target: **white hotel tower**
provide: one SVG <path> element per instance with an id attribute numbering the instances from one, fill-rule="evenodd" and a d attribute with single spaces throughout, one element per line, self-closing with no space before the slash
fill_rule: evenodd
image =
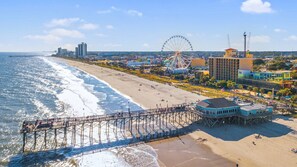
<path id="1" fill-rule="evenodd" d="M 76 57 L 85 57 L 87 54 L 87 44 L 83 42 L 82 43 L 77 45 L 79 46 L 75 48 Z"/>

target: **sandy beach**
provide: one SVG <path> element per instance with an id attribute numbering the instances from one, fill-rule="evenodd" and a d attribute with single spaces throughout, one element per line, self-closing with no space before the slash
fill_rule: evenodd
<path id="1" fill-rule="evenodd" d="M 263 124 L 245 127 L 234 125 L 227 125 L 222 127 L 208 128 L 198 124 L 192 127 L 194 132 L 188 135 L 182 137 L 182 140 L 176 138 L 150 143 L 158 154 L 160 166 L 197 166 L 199 163 L 199 166 L 235 166 L 236 162 L 240 166 L 267 167 L 277 167 L 281 166 L 292 167 L 297 166 L 297 154 L 290 151 L 294 148 L 297 149 L 297 119 L 279 116 L 271 122 Z M 157 104 L 164 107 L 186 102 L 192 102 L 208 98 L 179 89 L 172 86 L 162 84 L 151 81 L 128 74 L 97 66 L 69 60 L 59 59 L 66 62 L 70 65 L 78 68 L 106 82 L 115 89 L 129 97 L 145 108 L 155 108 Z"/>

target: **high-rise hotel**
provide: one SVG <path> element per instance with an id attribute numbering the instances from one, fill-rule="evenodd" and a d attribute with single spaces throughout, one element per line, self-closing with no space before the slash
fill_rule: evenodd
<path id="1" fill-rule="evenodd" d="M 85 57 L 87 54 L 87 44 L 83 42 L 82 43 L 77 45 L 79 46 L 75 48 L 75 51 L 76 57 L 80 58 L 78 57 Z"/>
<path id="2" fill-rule="evenodd" d="M 228 80 L 237 81 L 238 77 L 238 70 L 248 70 L 252 71 L 253 67 L 253 55 L 248 53 L 244 55 L 246 55 L 246 57 L 242 58 L 238 58 L 238 51 L 235 49 L 231 48 L 224 50 L 226 51 L 224 57 L 210 57 L 209 60 L 209 72 L 210 76 L 215 78 L 217 80 Z"/>

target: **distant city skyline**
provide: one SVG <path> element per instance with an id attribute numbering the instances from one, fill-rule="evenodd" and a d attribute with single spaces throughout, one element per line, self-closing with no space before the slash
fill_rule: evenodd
<path id="1" fill-rule="evenodd" d="M 1 3 L 0 9 L 2 13 L 0 16 L 1 21 L 0 34 L 0 52 L 9 51 L 53 51 L 60 47 L 74 51 L 78 43 L 87 42 L 89 51 L 160 51 L 163 43 L 170 37 L 174 35 L 182 35 L 189 39 L 192 44 L 195 51 L 222 51 L 229 47 L 228 40 L 228 33 L 230 40 L 230 47 L 243 51 L 243 32 L 251 33 L 250 45 L 249 49 L 252 51 L 297 51 L 297 23 L 294 17 L 297 13 L 294 7 L 297 6 L 297 1 L 293 0 L 288 0 L 284 2 L 277 0 L 186 0 L 182 1 L 162 0 L 141 1 L 133 0 L 128 1 L 118 0 L 107 0 L 95 1 L 87 0 L 83 1 L 77 0 L 66 0 L 62 1 L 52 0 L 30 0 L 26 1 L 16 0 L 6 1 Z"/>

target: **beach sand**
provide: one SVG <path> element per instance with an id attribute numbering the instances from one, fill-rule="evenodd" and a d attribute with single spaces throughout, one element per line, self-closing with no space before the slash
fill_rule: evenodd
<path id="1" fill-rule="evenodd" d="M 160 166 L 234 166 L 237 162 L 240 166 L 267 167 L 292 167 L 297 166 L 297 154 L 291 151 L 292 147 L 297 149 L 297 120 L 290 118 L 279 116 L 271 122 L 258 125 L 244 127 L 235 125 L 227 125 L 220 127 L 208 128 L 198 124 L 190 128 L 194 128 L 192 133 L 181 138 L 186 141 L 182 145 L 180 140 L 175 138 L 149 143 L 158 153 Z M 69 60 L 59 60 L 67 62 L 70 65 L 78 68 L 106 82 L 111 86 L 122 93 L 131 98 L 137 103 L 146 108 L 155 108 L 157 103 L 163 107 L 186 102 L 193 102 L 207 98 L 171 86 L 158 83 L 141 78 L 128 74 L 97 66 Z M 202 158 L 207 158 L 212 161 L 208 161 Z M 220 157 L 228 158 L 229 161 Z M 259 133 L 261 137 L 257 139 Z"/>
<path id="2" fill-rule="evenodd" d="M 207 167 L 220 167 L 224 166 L 228 167 L 236 166 L 236 164 L 222 157 L 212 153 L 209 147 L 202 144 L 200 140 L 194 140 L 190 135 L 185 135 L 183 136 L 152 142 L 149 144 L 157 151 L 158 157 L 160 167 L 171 167 L 175 166 L 180 167 L 192 167 L 196 166 Z"/>

